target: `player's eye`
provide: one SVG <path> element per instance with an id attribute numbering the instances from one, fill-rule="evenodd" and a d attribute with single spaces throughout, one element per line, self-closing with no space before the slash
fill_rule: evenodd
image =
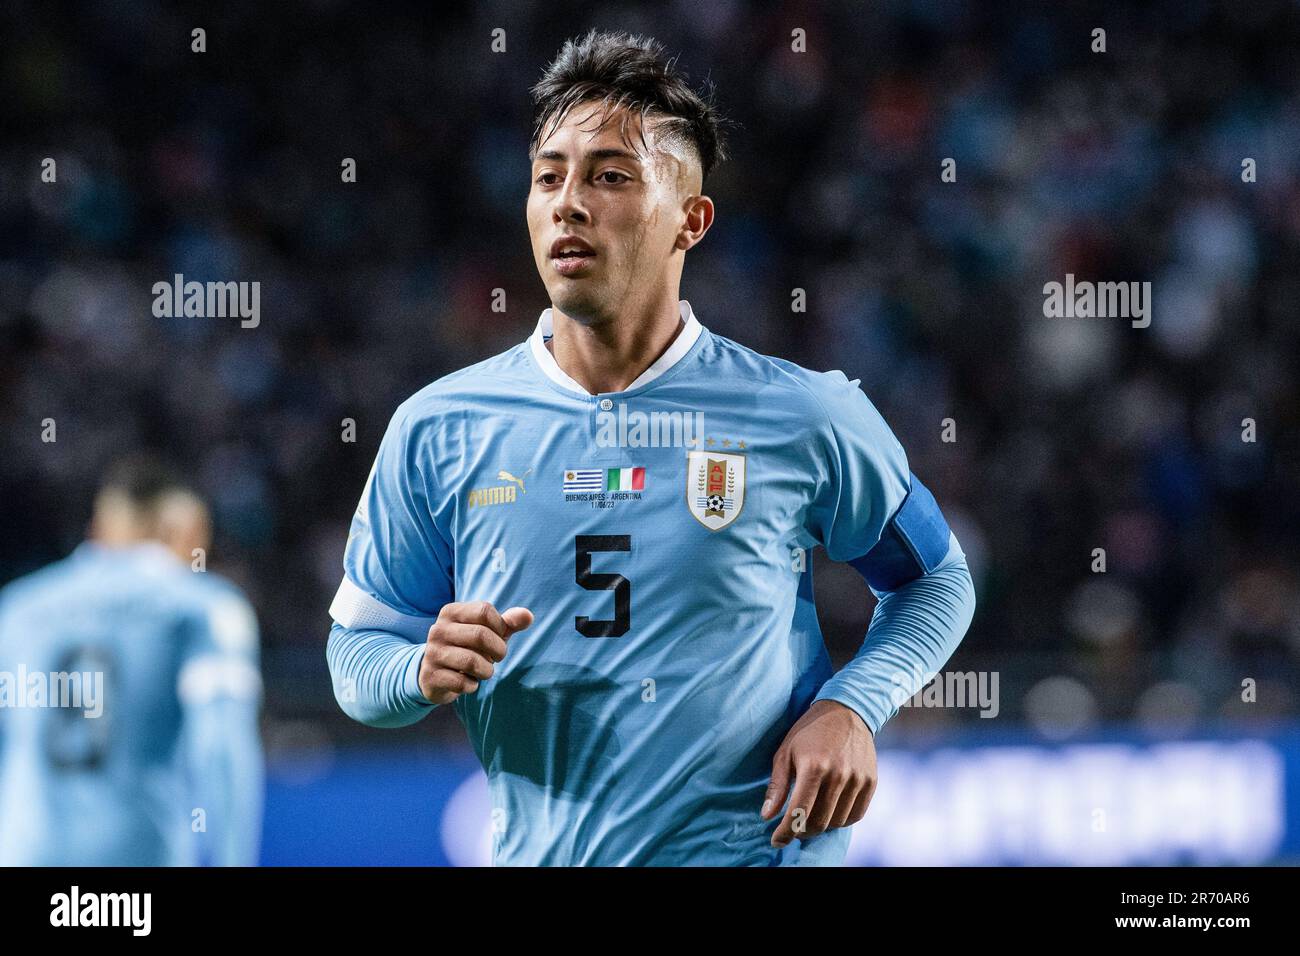
<path id="1" fill-rule="evenodd" d="M 542 185 L 551 185 L 552 183 L 546 181 L 548 177 L 557 177 L 558 174 L 551 172 L 547 172 L 538 176 L 535 182 Z"/>
<path id="2" fill-rule="evenodd" d="M 598 176 L 598 180 L 607 176 L 614 176 L 619 178 L 624 181 L 630 181 L 631 177 L 619 172 L 612 170 L 608 170 Z M 609 184 L 615 184 L 607 180 L 605 181 Z"/>

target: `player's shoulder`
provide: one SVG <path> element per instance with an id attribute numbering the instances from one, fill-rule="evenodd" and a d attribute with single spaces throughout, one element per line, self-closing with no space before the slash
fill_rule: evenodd
<path id="1" fill-rule="evenodd" d="M 231 579 L 217 572 L 206 569 L 202 571 L 192 571 L 191 574 L 197 590 L 204 600 L 239 600 L 247 602 L 243 589 Z"/>
<path id="2" fill-rule="evenodd" d="M 233 581 L 214 571 L 192 572 L 194 594 L 198 608 L 216 644 L 224 651 L 256 654 L 259 640 L 257 621 L 254 608 L 242 589 Z"/>
<path id="3" fill-rule="evenodd" d="M 867 401 L 859 379 L 851 379 L 841 370 L 817 371 L 779 357 L 763 354 L 726 337 L 711 332 L 709 344 L 702 358 L 708 368 L 707 379 L 717 382 L 732 381 L 751 388 L 772 389 L 782 400 L 779 406 L 797 415 L 818 418 L 832 417 L 846 406 Z"/>
<path id="4" fill-rule="evenodd" d="M 11 611 L 25 609 L 43 613 L 48 605 L 65 603 L 73 592 L 80 594 L 97 589 L 118 594 L 137 585 L 152 590 L 150 584 L 133 580 L 123 569 L 126 562 L 119 560 L 117 552 L 110 552 L 91 541 L 84 541 L 67 555 L 19 576 L 0 589 L 0 605 Z"/>
<path id="5" fill-rule="evenodd" d="M 447 413 L 504 401 L 509 402 L 529 386 L 530 380 L 527 350 L 528 343 L 524 342 L 495 355 L 445 375 L 424 386 L 402 402 L 394 412 L 393 421 L 414 423 L 438 417 Z"/>
<path id="6" fill-rule="evenodd" d="M 0 608 L 11 612 L 42 602 L 49 595 L 60 587 L 74 569 L 71 557 L 65 557 L 18 576 L 0 588 Z"/>
<path id="7" fill-rule="evenodd" d="M 214 571 L 191 572 L 198 601 L 207 607 L 218 606 L 236 606 L 252 614 L 252 605 L 243 589 L 232 580 Z"/>
<path id="8" fill-rule="evenodd" d="M 169 618 L 188 617 L 204 613 L 206 603 L 202 591 L 190 582 L 195 576 L 182 562 L 166 555 L 162 544 L 151 544 L 128 548 L 107 548 L 86 540 L 67 556 L 16 579 L 0 590 L 0 608 L 5 615 L 21 614 L 39 617 L 72 602 L 134 607 Z"/>

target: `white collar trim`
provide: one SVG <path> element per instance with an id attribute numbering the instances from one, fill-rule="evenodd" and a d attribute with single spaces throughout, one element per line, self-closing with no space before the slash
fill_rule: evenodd
<path id="1" fill-rule="evenodd" d="M 662 356 L 633 381 L 624 391 L 630 391 L 651 382 L 679 362 L 693 346 L 703 329 L 687 300 L 681 299 L 679 303 L 679 313 L 684 324 L 671 344 Z M 547 308 L 542 312 L 535 330 L 530 339 L 531 350 L 540 368 L 552 381 L 569 391 L 585 397 L 593 395 L 561 369 L 545 342 L 553 336 L 553 309 Z"/>

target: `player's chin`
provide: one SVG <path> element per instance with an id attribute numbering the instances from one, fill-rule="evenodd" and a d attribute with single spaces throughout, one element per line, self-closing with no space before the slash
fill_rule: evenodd
<path id="1" fill-rule="evenodd" d="M 601 306 L 603 283 L 579 283 L 569 279 L 562 279 L 549 284 L 549 296 L 554 306 L 567 315 L 577 318 L 599 310 Z"/>

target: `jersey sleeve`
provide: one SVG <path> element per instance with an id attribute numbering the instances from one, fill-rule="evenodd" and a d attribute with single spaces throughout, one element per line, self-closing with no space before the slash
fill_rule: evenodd
<path id="1" fill-rule="evenodd" d="M 443 605 L 453 601 L 454 577 L 450 539 L 434 518 L 439 499 L 432 449 L 419 438 L 420 421 L 409 400 L 391 418 L 352 521 L 344 561 L 345 574 L 329 611 L 334 622 L 326 649 L 337 701 L 347 714 L 372 726 L 403 726 L 422 718 L 432 706 L 419 691 L 418 676 L 427 634 Z"/>
<path id="2" fill-rule="evenodd" d="M 823 373 L 815 392 L 821 412 L 817 469 L 818 482 L 809 511 L 808 530 L 833 561 L 850 562 L 865 557 L 880 540 L 888 522 L 906 497 L 910 486 L 907 460 L 903 449 L 884 420 L 855 381 L 849 381 L 841 371 Z"/>
<path id="3" fill-rule="evenodd" d="M 840 373 L 828 373 L 819 396 L 826 419 L 822 439 L 824 454 L 817 493 L 809 511 L 809 531 L 833 560 L 850 563 L 864 578 L 879 600 L 865 639 L 856 656 L 822 686 L 814 700 L 833 700 L 855 711 L 874 734 L 952 654 L 968 627 L 974 608 L 974 590 L 964 556 L 933 495 L 909 468 L 904 451 L 886 423 L 859 388 Z"/>
<path id="4" fill-rule="evenodd" d="M 258 862 L 263 800 L 264 766 L 258 721 L 262 691 L 258 626 L 253 609 L 239 592 L 222 587 L 195 612 L 178 677 L 177 691 L 184 717 L 184 735 L 195 809 L 202 811 L 202 826 L 193 827 L 199 836 L 201 857 L 211 864 L 225 866 L 253 866 Z"/>
<path id="5" fill-rule="evenodd" d="M 442 606 L 453 599 L 452 554 L 448 539 L 434 522 L 433 505 L 438 499 L 431 453 L 415 439 L 416 420 L 409 403 L 402 405 L 390 421 L 352 521 L 344 559 L 345 576 L 331 608 L 332 618 L 345 628 L 379 628 L 422 641 Z"/>

